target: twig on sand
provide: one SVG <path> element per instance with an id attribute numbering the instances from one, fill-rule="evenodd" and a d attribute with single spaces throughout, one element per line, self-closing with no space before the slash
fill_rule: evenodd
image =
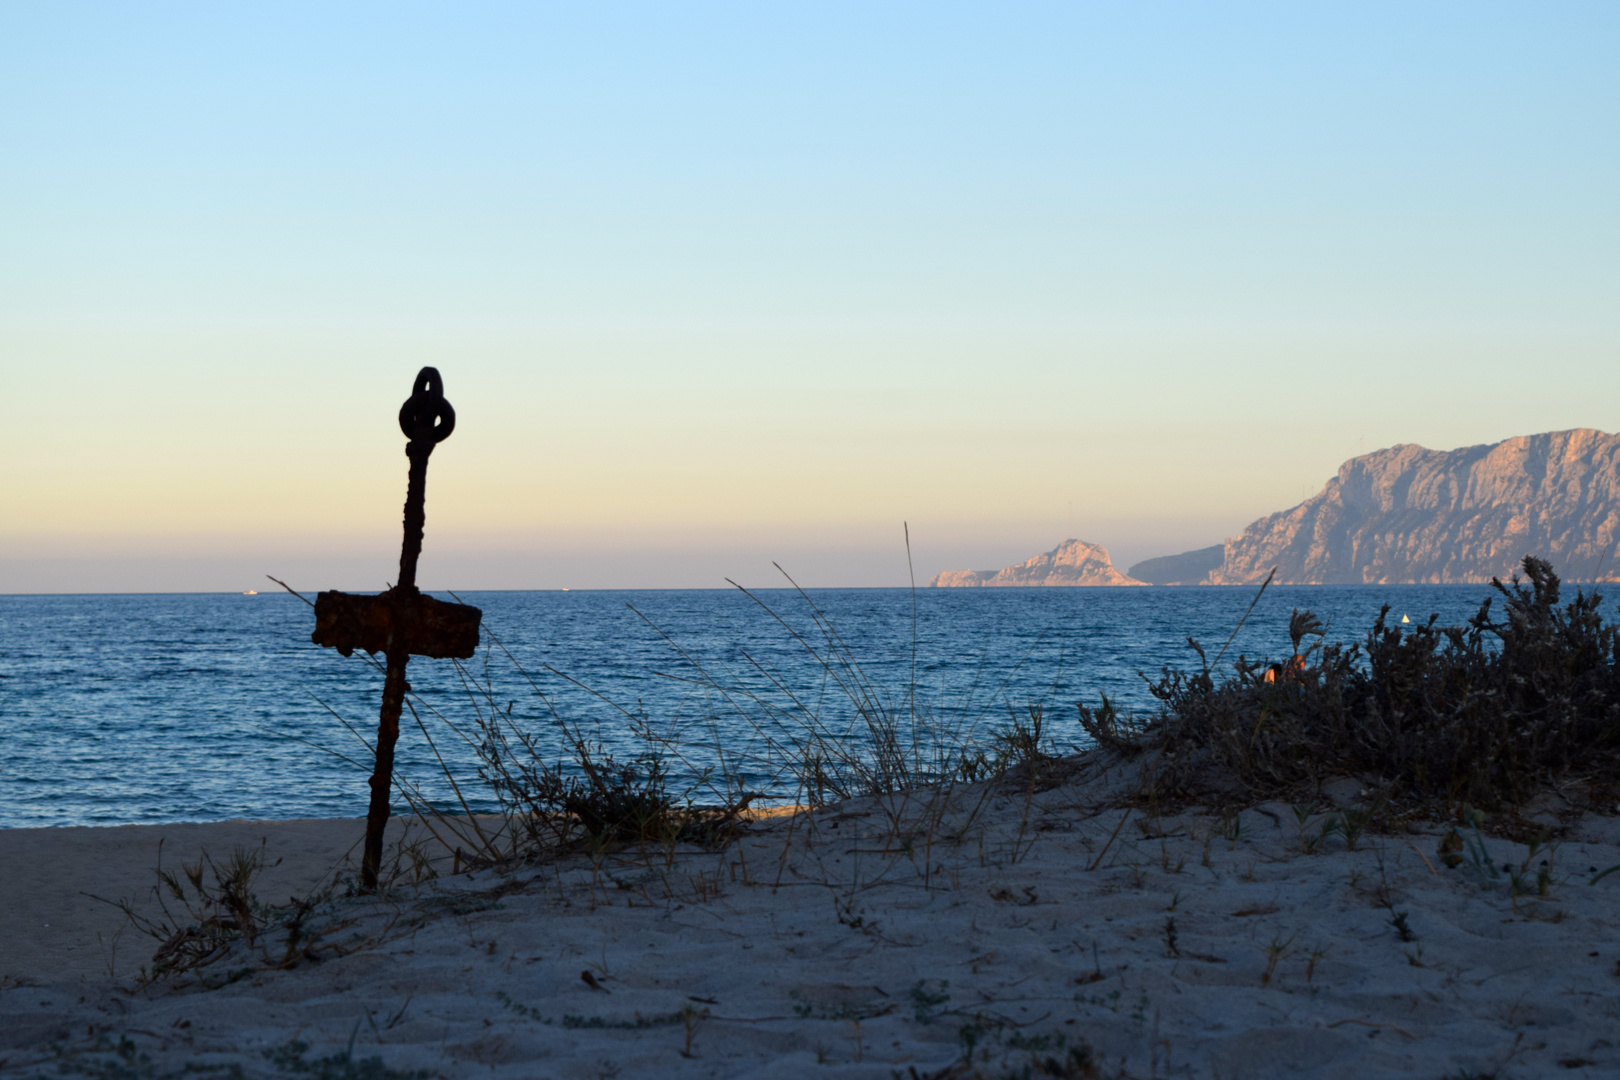
<path id="1" fill-rule="evenodd" d="M 1096 870 L 1130 817 L 1134 808 L 1128 808 L 1119 823 L 1102 849 L 1088 868 L 1088 872 Z"/>
<path id="2" fill-rule="evenodd" d="M 1407 843 L 1414 851 L 1424 863 L 1432 875 L 1439 876 L 1437 871 L 1432 863 L 1412 841 L 1408 840 Z"/>
<path id="3" fill-rule="evenodd" d="M 1329 1028 L 1336 1028 L 1346 1024 L 1353 1024 L 1378 1029 L 1388 1029 L 1393 1030 L 1409 1038 L 1416 1039 L 1414 1034 L 1396 1025 L 1388 1023 L 1380 1023 L 1351 1018 L 1347 1018 L 1325 1025 Z"/>

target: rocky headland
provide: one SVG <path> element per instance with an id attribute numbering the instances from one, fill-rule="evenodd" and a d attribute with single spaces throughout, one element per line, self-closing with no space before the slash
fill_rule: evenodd
<path id="1" fill-rule="evenodd" d="M 1528 553 L 1549 560 L 1567 581 L 1620 580 L 1616 543 L 1620 536 L 1620 436 L 1587 428 L 1510 438 L 1499 443 L 1439 451 L 1405 443 L 1346 461 L 1319 494 L 1292 508 L 1257 520 L 1221 547 L 1144 561 L 1129 568 L 1132 575 L 1155 584 L 1249 584 L 1261 581 L 1275 566 L 1277 583 L 1306 584 L 1481 583 L 1510 576 Z"/>
<path id="2" fill-rule="evenodd" d="M 941 572 L 930 582 L 934 587 L 1131 586 L 1146 584 L 1119 571 L 1113 564 L 1106 548 L 1076 539 L 1067 539 L 1053 550 L 1000 570 L 973 571 L 969 570 Z"/>
<path id="3" fill-rule="evenodd" d="M 1275 567 L 1278 584 L 1416 584 L 1483 583 L 1513 575 L 1527 554 L 1547 559 L 1567 582 L 1620 581 L 1620 435 L 1584 428 L 1509 438 L 1497 443 L 1437 452 L 1412 443 L 1393 446 L 1346 461 L 1317 495 L 1289 509 L 1259 519 L 1223 544 L 1137 562 L 1121 573 L 1102 546 L 1070 538 L 1051 551 L 1000 570 L 948 571 L 936 575 L 933 586 L 947 587 L 1175 585 L 1236 585 L 1258 583 Z"/>
<path id="4" fill-rule="evenodd" d="M 1620 436 L 1588 428 L 1511 438 L 1495 444 L 1439 452 L 1415 445 L 1399 445 L 1347 461 L 1318 495 L 1293 508 L 1256 521 L 1226 543 L 1223 561 L 1206 578 L 1208 584 L 1243 584 L 1260 581 L 1275 565 L 1279 582 L 1306 584 L 1479 583 L 1511 575 L 1527 553 L 1549 560 L 1567 580 L 1620 580 L 1614 557 L 1620 530 Z"/>

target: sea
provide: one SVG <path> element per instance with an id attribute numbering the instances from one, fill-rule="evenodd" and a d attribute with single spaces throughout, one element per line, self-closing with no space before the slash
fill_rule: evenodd
<path id="1" fill-rule="evenodd" d="M 647 750 L 649 733 L 665 750 L 671 790 L 700 802 L 721 766 L 767 796 L 791 797 L 765 744 L 790 745 L 795 724 L 860 742 L 861 706 L 967 738 L 1041 709 L 1044 734 L 1058 750 L 1085 745 L 1074 703 L 1109 700 L 1141 714 L 1154 709 L 1148 683 L 1165 668 L 1198 668 L 1190 637 L 1225 667 L 1238 657 L 1287 659 L 1289 613 L 1300 608 L 1319 615 L 1333 640 L 1362 639 L 1385 604 L 1393 621 L 1464 623 L 1491 592 L 1489 585 L 1408 586 L 1272 586 L 1257 598 L 1254 587 L 728 590 L 467 592 L 453 597 L 483 609 L 484 647 L 471 662 L 413 658 L 408 671 L 414 697 L 398 743 L 398 775 L 435 807 L 487 811 L 496 805 L 480 776 L 480 723 L 526 739 L 538 755 L 563 762 L 564 731 L 597 744 L 623 762 Z M 382 674 L 375 662 L 312 645 L 312 598 L 265 590 L 256 594 L 5 595 L 0 598 L 0 822 L 4 828 L 364 816 Z"/>

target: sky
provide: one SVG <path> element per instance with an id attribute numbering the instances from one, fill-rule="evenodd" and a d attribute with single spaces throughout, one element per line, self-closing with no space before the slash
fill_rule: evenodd
<path id="1" fill-rule="evenodd" d="M 1345 458 L 1402 442 L 1444 449 L 1552 429 L 1620 429 L 1620 13 L 1614 4 L 348 4 L 16 3 L 0 13 L 0 593 L 246 590 L 274 574 L 301 588 L 383 589 L 396 570 L 406 462 L 395 416 L 420 365 L 438 366 L 459 427 L 431 458 L 421 584 L 454 589 L 700 587 L 779 582 L 773 560 L 809 586 L 898 586 L 945 569 L 1004 567 L 1074 536 L 1109 547 L 1117 565 L 1216 543 L 1318 491 Z"/>

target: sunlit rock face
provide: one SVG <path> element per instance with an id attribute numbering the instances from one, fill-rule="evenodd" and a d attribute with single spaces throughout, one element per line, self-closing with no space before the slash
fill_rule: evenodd
<path id="1" fill-rule="evenodd" d="M 936 587 L 1088 586 L 1128 586 L 1145 584 L 1128 576 L 1113 567 L 1107 548 L 1070 538 L 1051 551 L 998 571 L 948 571 L 936 575 L 931 584 Z"/>
<path id="2" fill-rule="evenodd" d="M 1225 545 L 1224 561 L 1204 579 L 1207 584 L 1259 583 L 1275 565 L 1278 583 L 1317 584 L 1386 583 L 1477 583 L 1511 575 L 1527 553 L 1548 559 L 1567 581 L 1620 580 L 1615 548 L 1620 531 L 1620 436 L 1588 428 L 1512 438 L 1499 443 L 1440 452 L 1413 445 L 1399 445 L 1347 461 L 1320 494 L 1293 508 L 1258 520 Z"/>

